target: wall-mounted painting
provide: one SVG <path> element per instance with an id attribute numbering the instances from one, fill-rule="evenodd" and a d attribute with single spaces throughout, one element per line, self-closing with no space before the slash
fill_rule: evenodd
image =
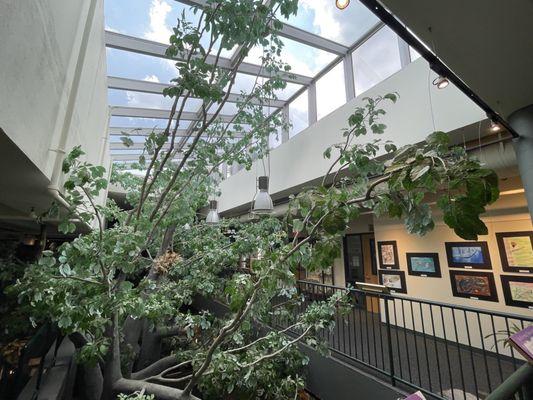
<path id="1" fill-rule="evenodd" d="M 533 273 L 533 231 L 526 231 L 524 232 L 514 232 L 496 233 L 497 241 L 503 269 L 506 272 Z"/>
<path id="2" fill-rule="evenodd" d="M 379 258 L 380 268 L 385 269 L 399 269 L 399 261 L 398 254 L 397 245 L 396 241 L 382 241 L 378 243 L 378 254 Z"/>
<path id="3" fill-rule="evenodd" d="M 533 309 L 533 277 L 527 276 L 517 276 L 501 275 L 502 285 L 506 304 L 511 306 L 522 307 Z"/>
<path id="4" fill-rule="evenodd" d="M 487 242 L 445 242 L 448 262 L 449 267 L 454 268 L 488 269 L 492 268 Z"/>
<path id="5" fill-rule="evenodd" d="M 407 293 L 405 275 L 404 271 L 380 270 L 379 273 L 379 283 L 389 288 L 392 293 Z"/>
<path id="6" fill-rule="evenodd" d="M 406 253 L 407 260 L 408 270 L 409 275 L 421 276 L 422 277 L 441 277 L 441 272 L 439 260 L 438 253 Z"/>
<path id="7" fill-rule="evenodd" d="M 452 291 L 454 296 L 479 300 L 484 300 L 497 302 L 498 298 L 493 274 L 488 272 L 464 271 L 450 270 L 450 276 Z"/>

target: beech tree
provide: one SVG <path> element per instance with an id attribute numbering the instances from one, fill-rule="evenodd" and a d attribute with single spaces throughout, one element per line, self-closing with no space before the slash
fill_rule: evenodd
<path id="1" fill-rule="evenodd" d="M 280 60 L 279 16 L 287 17 L 297 11 L 297 0 L 208 0 L 205 8 L 198 10 L 193 24 L 185 14 L 178 19 L 167 55 L 178 58 L 177 77 L 164 94 L 175 99 L 164 131 L 150 134 L 137 164 L 129 168 L 142 171 L 143 176 L 118 168 L 111 177 L 127 191 L 128 212 L 110 201 L 103 207 L 94 201 L 107 186 L 106 169 L 83 162 L 83 150 L 75 147 L 64 160 L 65 198 L 71 206 L 59 228 L 68 233 L 76 230 L 72 218 L 96 224 L 95 230 L 61 246 L 55 253 L 44 252 L 39 264 L 31 267 L 19 284 L 20 296 L 30 302 L 36 315 L 50 319 L 75 343 L 88 398 L 110 399 L 122 392 L 127 398 L 152 395 L 159 399 L 216 398 L 293 398 L 303 386 L 302 369 L 307 360 L 297 349 L 299 341 L 320 348 L 319 331 L 333 327 L 336 314 L 350 307 L 348 293 L 339 293 L 308 306 L 299 316 L 291 312 L 304 300 L 296 289 L 296 269 L 300 264 L 310 271 L 328 268 L 339 254 L 341 239 L 348 223 L 364 211 L 404 219 L 407 231 L 421 235 L 434 228 L 429 200 L 436 199 L 445 221 L 459 236 L 470 240 L 487 231 L 479 217 L 486 206 L 498 198 L 497 176 L 459 148 L 450 148 L 445 132 L 433 132 L 424 143 L 396 148 L 392 142 L 380 139 L 386 128 L 380 119 L 399 97 L 393 93 L 365 100 L 348 119 L 343 141 L 325 150 L 324 157 L 332 160 L 321 184 L 292 196 L 285 218 L 261 217 L 247 223 L 229 218 L 214 226 L 204 223 L 197 213 L 216 190 L 221 163 L 238 163 L 249 169 L 254 159 L 266 156 L 269 138 L 286 124 L 279 115 L 264 109 L 285 86 L 284 80 L 291 68 Z M 240 95 L 235 116 L 230 122 L 219 117 L 237 77 L 238 66 L 255 45 L 263 48 L 262 67 L 269 78 L 256 77 L 252 90 Z M 181 140 L 176 134 L 186 102 L 194 98 L 202 99 L 202 116 Z M 229 310 L 224 316 L 192 307 L 199 296 L 220 299 Z M 219 65 L 222 49 L 236 49 L 234 65 Z M 238 261 L 254 252 L 262 255 L 250 268 L 243 268 Z M 292 316 L 290 326 L 280 331 L 274 323 L 276 318 Z M 132 143 L 126 133 L 123 142 Z"/>

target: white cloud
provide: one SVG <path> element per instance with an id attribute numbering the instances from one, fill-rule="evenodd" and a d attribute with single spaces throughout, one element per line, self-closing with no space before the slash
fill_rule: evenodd
<path id="1" fill-rule="evenodd" d="M 342 37 L 341 35 L 342 31 L 341 24 L 339 20 L 339 13 L 336 8 L 332 6 L 332 1 L 302 0 L 300 0 L 299 5 L 313 12 L 314 16 L 313 20 L 313 24 L 317 29 L 319 35 L 325 36 L 333 40 L 341 41 Z"/>
<path id="2" fill-rule="evenodd" d="M 152 74 L 147 76 L 143 79 L 144 81 L 153 82 L 159 83 L 160 81 L 158 77 L 156 75 Z"/>
<path id="3" fill-rule="evenodd" d="M 105 30 L 108 31 L 117 33 L 121 33 L 121 31 L 110 26 L 106 25 L 105 26 Z"/>
<path id="4" fill-rule="evenodd" d="M 166 109 L 170 108 L 172 100 L 163 96 L 154 94 L 137 92 L 131 91 L 126 91 L 127 105 L 133 107 L 149 108 L 162 109 Z M 151 74 L 153 75 L 148 75 L 142 80 L 152 82 L 159 82 L 159 78 L 155 75 Z"/>
<path id="5" fill-rule="evenodd" d="M 167 16 L 171 12 L 172 8 L 165 0 L 152 0 L 149 12 L 149 17 L 150 21 L 149 24 L 150 28 L 144 35 L 145 38 L 151 40 L 163 43 L 169 43 L 169 38 L 173 32 L 171 28 L 166 23 Z"/>

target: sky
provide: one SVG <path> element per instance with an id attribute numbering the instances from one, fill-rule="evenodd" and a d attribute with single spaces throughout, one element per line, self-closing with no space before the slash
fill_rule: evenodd
<path id="1" fill-rule="evenodd" d="M 167 44 L 177 17 L 183 12 L 194 22 L 198 18 L 189 7 L 173 0 L 105 0 L 105 17 L 106 29 L 117 32 Z M 300 0 L 299 12 L 284 22 L 348 46 L 355 42 L 378 21 L 374 15 L 357 1 L 352 1 L 349 7 L 342 11 L 336 8 L 333 0 Z M 108 48 L 107 53 L 108 75 L 158 82 L 167 83 L 176 75 L 175 65 L 170 61 Z M 287 39 L 283 39 L 285 46 L 282 53 L 283 60 L 291 65 L 293 72 L 313 77 L 337 56 Z M 319 118 L 334 110 L 345 102 L 344 71 L 341 63 L 317 83 L 317 109 Z M 170 108 L 170 101 L 158 95 L 115 90 L 109 90 L 109 105 L 156 108 Z M 299 99 L 290 105 L 290 117 L 293 124 L 292 136 L 307 126 L 307 96 L 305 92 Z M 120 126 L 140 124 L 145 127 L 153 127 L 164 122 L 155 120 L 136 120 L 114 117 L 111 122 L 111 126 Z M 253 83 L 254 78 L 240 73 L 236 85 L 237 91 L 249 88 Z M 252 50 L 245 61 L 258 64 L 263 49 L 257 48 Z M 292 84 L 278 97 L 285 100 L 299 89 L 299 85 Z M 376 77 L 372 68 L 368 68 L 361 80 L 369 80 L 372 85 Z M 373 54 L 365 55 L 370 62 L 380 53 Z M 186 111 L 193 111 L 200 103 L 191 105 Z M 227 57 L 231 56 L 231 51 L 225 50 L 223 56 Z M 388 71 L 376 73 L 380 77 L 386 75 Z M 365 71 L 363 64 L 359 65 Z M 365 81 L 360 86 L 365 87 Z"/>

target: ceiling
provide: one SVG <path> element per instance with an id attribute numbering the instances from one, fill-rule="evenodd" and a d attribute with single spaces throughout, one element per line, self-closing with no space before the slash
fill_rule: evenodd
<path id="1" fill-rule="evenodd" d="M 497 113 L 506 119 L 512 112 L 533 103 L 533 0 L 523 0 L 502 1 L 496 0 L 449 0 L 445 2 L 434 0 L 379 0 L 385 7 L 435 53 L 453 72 Z"/>

